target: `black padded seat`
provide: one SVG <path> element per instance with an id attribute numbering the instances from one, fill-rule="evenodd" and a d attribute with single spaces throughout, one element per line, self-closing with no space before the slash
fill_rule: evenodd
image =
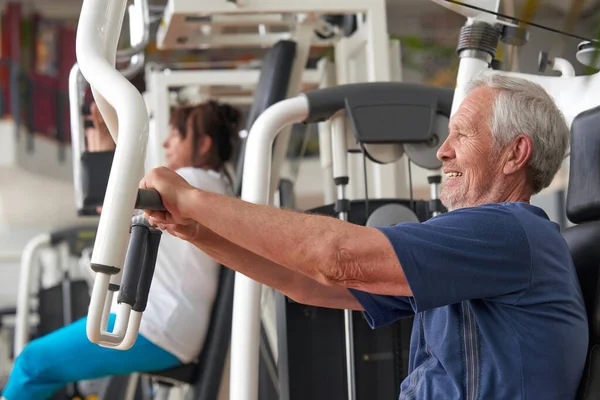
<path id="1" fill-rule="evenodd" d="M 579 400 L 600 399 L 600 304 L 598 300 L 600 295 L 600 246 L 598 242 L 600 235 L 600 106 L 579 114 L 573 121 L 571 128 L 571 141 L 569 183 L 567 194 L 567 216 L 572 223 L 580 224 L 563 230 L 563 235 L 571 253 L 584 298 L 589 324 L 589 343 L 587 359 L 577 398 Z"/>
<path id="2" fill-rule="evenodd" d="M 167 383 L 175 382 L 188 384 L 192 385 L 196 383 L 198 379 L 199 375 L 199 363 L 191 363 L 175 367 L 165 370 L 157 372 L 153 372 L 150 374 L 155 380 Z"/>

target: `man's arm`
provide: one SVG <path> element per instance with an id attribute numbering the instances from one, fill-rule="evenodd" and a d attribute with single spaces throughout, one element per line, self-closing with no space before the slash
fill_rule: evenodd
<path id="1" fill-rule="evenodd" d="M 329 287 L 319 283 L 300 273 L 290 270 L 232 243 L 204 227 L 198 227 L 196 238 L 190 242 L 216 261 L 241 273 L 252 279 L 278 290 L 296 302 L 309 305 L 331 308 L 362 310 L 364 309 L 347 289 L 339 287 Z"/>
<path id="2" fill-rule="evenodd" d="M 391 244 L 384 234 L 376 229 L 355 225 L 329 217 L 299 213 L 245 202 L 235 198 L 194 189 L 181 207 L 186 208 L 185 214 L 233 244 L 277 265 L 304 275 L 321 284 L 319 287 L 341 288 L 352 288 L 371 293 L 399 296 L 412 296 L 411 291 L 399 261 Z M 256 270 L 252 262 L 244 266 L 252 279 L 263 281 L 270 272 Z M 227 255 L 222 251 L 226 246 L 215 246 L 220 250 L 216 258 L 224 259 Z M 244 257 L 234 260 L 227 260 L 232 267 L 239 268 L 237 263 Z M 215 250 L 205 245 L 209 253 Z M 285 273 L 277 269 L 280 274 Z"/>

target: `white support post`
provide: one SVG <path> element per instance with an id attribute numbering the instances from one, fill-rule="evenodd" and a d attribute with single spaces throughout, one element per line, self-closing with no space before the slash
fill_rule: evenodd
<path id="1" fill-rule="evenodd" d="M 313 34 L 316 22 L 311 20 L 306 20 L 298 26 L 298 30 L 295 35 L 296 49 L 295 59 L 291 73 L 287 94 L 287 98 L 291 98 L 296 96 L 300 92 L 310 49 L 311 38 Z M 274 196 L 277 190 L 278 190 L 282 167 L 285 161 L 291 135 L 292 127 L 291 125 L 284 128 L 275 140 L 273 151 L 273 158 L 271 170 L 271 175 L 269 187 L 269 204 L 273 205 Z M 277 361 L 277 325 L 276 321 L 274 297 L 272 288 L 262 287 L 261 294 L 261 316 L 266 335 L 275 359 Z"/>
<path id="2" fill-rule="evenodd" d="M 342 85 L 355 83 L 352 74 L 351 59 L 354 54 L 364 48 L 364 43 L 365 39 L 364 30 L 358 30 L 352 36 L 343 38 L 338 42 L 334 49 L 337 85 Z M 356 157 L 346 153 L 348 160 L 348 170 L 350 179 L 346 187 L 346 194 L 349 201 L 360 197 L 357 193 L 357 188 L 361 186 L 358 181 L 362 179 L 360 174 L 357 173 L 356 162 Z M 334 147 L 331 151 L 335 151 Z"/>
<path id="3" fill-rule="evenodd" d="M 373 2 L 368 12 L 366 25 L 367 33 L 367 39 L 366 50 L 367 54 L 368 82 L 383 81 L 391 81 L 392 77 L 390 59 L 389 39 L 387 29 L 387 22 L 384 1 Z M 383 165 L 374 163 L 372 169 L 373 173 L 371 182 L 376 198 L 395 198 L 408 196 L 408 188 L 405 170 L 401 160 L 397 162 Z"/>
<path id="4" fill-rule="evenodd" d="M 235 281 L 231 349 L 230 400 L 256 400 L 258 396 L 258 362 L 260 338 L 260 301 L 261 285 L 242 274 L 237 273 Z M 253 125 L 249 134 L 246 151 L 252 157 L 244 157 L 244 173 L 242 189 L 242 200 L 258 204 L 269 204 L 269 188 L 273 141 L 283 127 L 305 120 L 309 114 L 308 103 L 303 95 L 292 99 L 285 100 L 272 106 L 259 116 Z"/>
<path id="5" fill-rule="evenodd" d="M 334 184 L 333 175 L 331 130 L 331 122 L 328 120 L 318 124 L 319 144 L 319 154 L 323 180 L 324 204 L 330 204 L 334 202 L 336 198 L 336 189 Z M 318 70 L 321 72 L 322 80 L 318 88 L 332 87 L 336 85 L 335 65 L 325 58 L 318 61 Z"/>
<path id="6" fill-rule="evenodd" d="M 401 82 L 403 79 L 403 73 L 401 57 L 402 56 L 400 40 L 396 39 L 391 39 L 389 42 L 390 71 L 391 77 L 391 81 L 396 82 Z"/>

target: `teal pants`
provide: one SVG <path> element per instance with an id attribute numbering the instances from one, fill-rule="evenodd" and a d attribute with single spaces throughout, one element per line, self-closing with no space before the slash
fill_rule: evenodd
<path id="1" fill-rule="evenodd" d="M 124 375 L 136 372 L 147 372 L 164 370 L 181 364 L 180 360 L 170 353 L 155 345 L 139 334 L 136 343 L 128 350 L 124 351 L 105 348 L 90 342 L 86 334 L 86 319 L 84 318 L 29 343 L 15 361 L 13 369 L 2 395 L 8 400 L 41 400 L 49 398 L 56 392 L 69 383 L 83 380 L 94 379 L 115 375 Z M 109 322 L 109 331 L 113 329 L 116 315 L 111 315 Z"/>

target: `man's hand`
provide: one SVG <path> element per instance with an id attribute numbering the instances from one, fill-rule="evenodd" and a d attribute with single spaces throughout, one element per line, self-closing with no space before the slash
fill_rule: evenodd
<path id="1" fill-rule="evenodd" d="M 150 223 L 168 231 L 171 234 L 184 240 L 191 241 L 195 239 L 203 228 L 187 214 L 187 210 L 191 208 L 190 202 L 193 202 L 194 192 L 199 190 L 190 185 L 179 175 L 175 172 L 165 167 L 160 167 L 150 171 L 140 182 L 140 188 L 151 189 L 157 190 L 167 211 L 155 211 L 145 210 L 145 217 Z"/>

